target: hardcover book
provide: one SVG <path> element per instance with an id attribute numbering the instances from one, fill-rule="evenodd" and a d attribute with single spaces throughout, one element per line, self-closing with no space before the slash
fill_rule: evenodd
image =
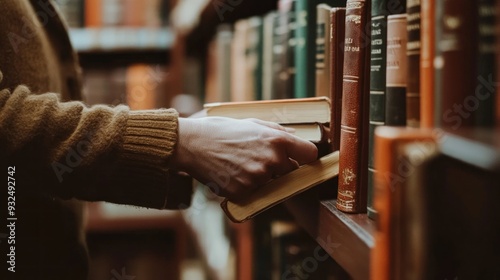
<path id="1" fill-rule="evenodd" d="M 334 152 L 323 157 L 312 163 L 306 164 L 291 172 L 271 181 L 260 187 L 250 195 L 240 200 L 236 201 L 225 200 L 220 204 L 227 216 L 234 222 L 243 222 L 268 209 L 300 193 L 332 178 L 338 175 L 339 169 L 339 152 Z"/>
<path id="2" fill-rule="evenodd" d="M 421 7 L 420 0 L 408 0 L 407 3 L 407 77 L 406 106 L 406 122 L 408 126 L 417 128 L 420 127 L 420 59 L 421 43 L 420 39 L 421 35 L 421 16 L 420 11 Z"/>
<path id="3" fill-rule="evenodd" d="M 226 102 L 205 104 L 205 108 L 208 116 L 219 116 L 239 119 L 252 118 L 257 118 L 262 120 L 276 122 L 281 124 L 292 123 L 328 123 L 330 120 L 330 101 L 328 97 L 310 97 L 312 98 L 294 99 L 284 99 L 238 102 Z"/>
<path id="4" fill-rule="evenodd" d="M 430 128 L 434 127 L 434 93 L 435 89 L 434 80 L 434 67 L 433 63 L 435 54 L 435 0 L 421 0 L 421 46 L 420 69 L 420 78 L 421 100 L 420 112 L 421 120 L 421 127 L 426 128 Z"/>
<path id="5" fill-rule="evenodd" d="M 329 5 L 322 3 L 317 6 L 316 38 L 316 79 L 315 96 L 329 96 L 330 76 L 330 12 L 331 8 Z"/>
<path id="6" fill-rule="evenodd" d="M 407 18 L 406 14 L 388 15 L 387 36 L 387 64 L 386 69 L 387 73 L 386 80 L 386 107 L 385 124 L 392 126 L 406 126 L 406 98 L 407 76 L 407 56 L 406 52 L 407 42 Z"/>
<path id="7" fill-rule="evenodd" d="M 340 166 L 338 193 L 336 207 L 342 211 L 352 213 L 366 212 L 367 190 L 367 175 L 368 167 L 367 163 L 368 151 L 368 120 L 369 84 L 368 79 L 370 70 L 369 66 L 370 36 L 365 31 L 369 22 L 370 1 L 360 0 L 348 0 L 346 8 L 345 39 L 344 50 L 343 87 L 340 144 Z"/>
<path id="8" fill-rule="evenodd" d="M 374 154 L 374 132 L 377 126 L 385 125 L 385 108 L 386 86 L 387 28 L 387 17 L 388 13 L 387 4 L 387 0 L 373 0 L 371 12 L 371 44 L 370 67 L 370 78 L 369 123 L 369 144 L 368 167 L 368 188 L 367 213 L 370 218 L 374 219 L 376 215 L 375 209 L 373 207 L 373 179 L 375 171 L 373 158 Z"/>
<path id="9" fill-rule="evenodd" d="M 331 111 L 330 130 L 332 151 L 336 151 L 340 149 L 340 129 L 342 105 L 343 66 L 344 62 L 344 49 L 341 47 L 345 37 L 345 8 L 332 8 L 330 12 L 330 72 L 330 89 Z"/>

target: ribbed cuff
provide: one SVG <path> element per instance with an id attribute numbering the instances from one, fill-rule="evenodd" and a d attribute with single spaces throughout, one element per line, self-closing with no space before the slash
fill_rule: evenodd
<path id="1" fill-rule="evenodd" d="M 163 209 L 181 209 L 189 206 L 192 192 L 191 178 L 174 176 L 168 169 L 168 163 L 174 151 L 178 136 L 178 113 L 173 109 L 161 109 L 163 110 L 137 111 L 130 111 L 126 125 L 123 132 L 122 144 L 118 157 L 118 168 L 120 176 L 114 180 L 121 186 L 120 195 L 120 203 Z"/>
<path id="2" fill-rule="evenodd" d="M 173 109 L 164 109 L 166 110 L 142 111 L 130 111 L 127 126 L 124 132 L 122 146 L 122 160 L 130 161 L 134 165 L 146 168 L 158 168 L 167 171 L 167 163 L 173 152 L 177 141 L 178 123 L 178 113 Z"/>

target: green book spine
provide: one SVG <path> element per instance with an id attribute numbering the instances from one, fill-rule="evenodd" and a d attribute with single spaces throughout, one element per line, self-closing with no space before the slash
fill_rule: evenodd
<path id="1" fill-rule="evenodd" d="M 317 0 L 307 1 L 309 0 L 298 0 L 296 6 L 296 28 L 295 33 L 296 37 L 295 56 L 295 68 L 296 72 L 295 81 L 295 98 L 301 98 L 313 96 L 315 91 L 314 70 L 315 69 L 310 55 L 312 45 L 315 39 L 316 13 L 316 6 Z"/>
<path id="2" fill-rule="evenodd" d="M 374 167 L 374 134 L 375 128 L 385 124 L 385 114 L 386 74 L 386 59 L 387 55 L 386 51 L 387 43 L 387 18 L 388 14 L 387 7 L 387 0 L 373 0 L 371 14 L 371 44 L 370 67 L 370 86 L 369 139 L 368 174 L 368 190 L 367 211 L 368 217 L 375 219 L 376 212 L 373 206 L 373 195 L 374 175 L 376 171 Z"/>
<path id="3" fill-rule="evenodd" d="M 296 40 L 295 51 L 295 97 L 300 98 L 307 97 L 311 97 L 315 95 L 315 73 L 316 51 L 315 45 L 316 33 L 316 7 L 319 3 L 323 2 L 333 7 L 345 7 L 346 1 L 340 0 L 323 1 L 319 0 L 297 0 L 295 9 L 296 17 L 295 42 Z"/>

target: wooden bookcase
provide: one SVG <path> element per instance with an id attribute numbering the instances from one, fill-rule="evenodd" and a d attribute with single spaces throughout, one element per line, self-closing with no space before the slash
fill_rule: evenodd
<path id="1" fill-rule="evenodd" d="M 335 209 L 335 199 L 321 199 L 317 192 L 314 188 L 283 203 L 297 223 L 308 232 L 345 271 L 354 279 L 370 279 L 370 257 L 371 251 L 374 247 L 374 234 L 376 230 L 376 222 L 368 218 L 366 214 L 347 214 Z M 193 56 L 204 60 L 209 42 L 215 32 L 217 25 L 224 22 L 231 22 L 254 15 L 261 15 L 270 10 L 275 9 L 277 1 L 240 1 L 242 6 L 237 6 L 225 13 L 224 19 L 220 18 L 215 7 L 215 3 L 228 5 L 232 7 L 230 1 L 206 1 L 205 5 L 194 18 L 200 19 L 197 24 L 193 24 L 193 28 L 184 32 L 181 36 L 178 47 L 182 47 L 183 56 Z M 466 163 L 476 168 L 485 170 L 497 176 L 500 172 L 500 131 L 493 129 L 482 131 L 461 130 L 455 131 L 448 131 L 444 133 L 448 140 L 438 144 L 441 153 L 453 160 Z M 185 58 L 175 58 L 180 62 Z M 473 152 L 481 150 L 480 154 Z"/>

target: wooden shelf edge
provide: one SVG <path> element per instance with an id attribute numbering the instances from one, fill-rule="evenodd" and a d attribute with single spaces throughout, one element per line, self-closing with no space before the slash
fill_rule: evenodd
<path id="1" fill-rule="evenodd" d="M 293 198 L 285 202 L 285 206 L 295 219 L 300 226 L 304 228 L 329 255 L 346 270 L 349 275 L 355 279 L 369 279 L 370 253 L 374 243 L 373 238 L 373 234 L 375 231 L 375 222 L 369 219 L 366 214 L 347 214 L 337 210 L 335 207 L 335 200 L 328 200 L 320 201 L 316 193 L 313 191 L 304 193 Z"/>

